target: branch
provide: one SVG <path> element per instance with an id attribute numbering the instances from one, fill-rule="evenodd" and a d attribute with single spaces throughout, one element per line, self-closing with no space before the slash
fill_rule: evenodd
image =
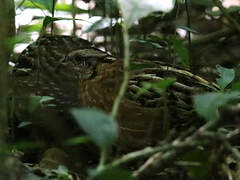
<path id="1" fill-rule="evenodd" d="M 203 35 L 196 39 L 192 40 L 192 45 L 194 46 L 203 44 L 207 44 L 207 43 L 215 41 L 222 37 L 229 36 L 236 34 L 236 30 L 232 28 L 224 28 L 220 30 L 212 33 L 206 34 L 208 35 Z M 186 42 L 185 44 L 187 44 Z"/>
<path id="2" fill-rule="evenodd" d="M 226 10 L 223 6 L 221 1 L 217 0 L 213 0 L 213 2 L 220 10 L 226 18 L 236 30 L 240 33 L 240 24 L 233 18 L 231 16 Z"/>

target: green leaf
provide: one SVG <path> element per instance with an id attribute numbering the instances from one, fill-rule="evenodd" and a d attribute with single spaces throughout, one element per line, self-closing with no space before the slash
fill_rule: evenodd
<path id="1" fill-rule="evenodd" d="M 48 104 L 46 105 L 45 103 L 50 101 L 54 99 L 54 97 L 46 96 L 39 96 L 32 95 L 30 96 L 29 97 L 28 111 L 31 112 L 32 112 L 36 110 L 36 108 L 40 107 L 51 106 L 56 106 L 53 104 Z"/>
<path id="2" fill-rule="evenodd" d="M 43 103 L 45 103 L 55 99 L 54 97 L 48 96 L 42 96 L 40 100 L 41 105 Z"/>
<path id="3" fill-rule="evenodd" d="M 145 1 L 141 0 L 119 0 L 120 5 L 121 9 L 125 22 L 128 27 L 132 25 L 133 23 L 141 18 L 142 18 L 155 11 L 161 11 L 166 13 L 171 11 L 174 8 L 175 0 L 163 0 L 165 1 L 157 0 L 149 0 Z"/>
<path id="4" fill-rule="evenodd" d="M 117 140 L 118 136 L 118 126 L 116 122 L 113 118 L 102 111 L 94 109 L 82 108 L 84 109 L 74 108 L 70 111 L 78 124 L 92 139 L 99 147 L 103 149 L 108 148 L 113 145 L 113 143 Z"/>
<path id="5" fill-rule="evenodd" d="M 68 180 L 72 180 L 73 179 L 67 168 L 68 167 L 62 166 L 64 165 L 59 165 L 59 167 L 57 169 L 51 170 L 56 173 L 57 177 L 57 179 Z"/>
<path id="6" fill-rule="evenodd" d="M 23 141 L 21 142 L 13 144 L 15 145 L 13 146 L 19 150 L 28 150 L 38 148 L 42 148 L 44 144 L 41 142 L 37 141 L 31 142 L 27 141 L 25 142 Z"/>
<path id="7" fill-rule="evenodd" d="M 209 149 L 205 150 L 197 149 L 193 149 L 193 150 L 183 155 L 183 161 L 191 163 L 192 162 L 198 165 L 196 166 L 184 166 L 184 169 L 186 169 L 191 179 L 200 180 L 201 180 L 205 179 L 206 175 L 212 170 L 212 166 L 214 165 L 214 161 L 210 161 L 209 163 L 209 157 L 211 157 L 212 153 L 213 152 Z"/>
<path id="8" fill-rule="evenodd" d="M 28 111 L 30 112 L 34 112 L 32 111 L 37 110 L 35 109 L 41 105 L 40 101 L 42 97 L 40 96 L 35 96 L 31 95 L 30 97 L 29 95 L 29 100 Z"/>
<path id="9" fill-rule="evenodd" d="M 147 36 L 147 39 L 150 41 L 155 42 L 159 44 L 163 47 L 167 47 L 168 45 L 168 41 L 161 35 L 153 35 L 151 34 Z"/>
<path id="10" fill-rule="evenodd" d="M 18 30 L 21 32 L 31 32 L 36 31 L 40 32 L 40 31 L 42 27 L 42 22 L 40 22 L 35 24 L 29 25 L 24 25 L 20 26 Z"/>
<path id="11" fill-rule="evenodd" d="M 177 55 L 181 58 L 183 66 L 188 69 L 190 68 L 189 56 L 189 52 L 187 48 L 184 46 L 183 41 L 173 38 L 170 41 L 172 42 L 174 51 Z"/>
<path id="12" fill-rule="evenodd" d="M 129 171 L 124 170 L 117 168 L 108 168 L 106 169 L 105 169 L 99 172 L 94 170 L 90 171 L 90 177 L 92 177 L 92 179 L 97 180 L 114 180 L 112 179 L 117 180 L 132 180 L 136 179 L 132 177 L 132 173 Z"/>
<path id="13" fill-rule="evenodd" d="M 53 22 L 56 21 L 62 20 L 64 18 L 56 18 L 48 16 L 46 16 L 43 21 L 43 30 L 45 30 L 48 25 Z"/>
<path id="14" fill-rule="evenodd" d="M 41 177 L 36 175 L 32 173 L 26 173 L 28 174 L 24 174 L 21 178 L 21 180 L 50 180 L 47 178 Z"/>
<path id="15" fill-rule="evenodd" d="M 131 39 L 130 42 L 136 42 L 145 44 L 149 44 L 153 46 L 154 47 L 161 49 L 165 48 L 164 47 L 158 43 L 147 40 L 135 39 Z"/>
<path id="16" fill-rule="evenodd" d="M 153 88 L 152 87 L 152 83 L 144 82 L 143 81 L 142 86 L 138 91 L 136 94 L 136 98 L 140 96 L 149 92 L 149 89 Z"/>
<path id="17" fill-rule="evenodd" d="M 61 3 L 57 3 L 55 7 L 55 10 L 58 11 L 63 11 L 72 12 L 73 10 L 72 5 L 70 4 Z M 89 13 L 89 11 L 87 10 L 82 9 L 75 7 L 74 10 L 74 12 L 78 14 L 85 13 Z"/>
<path id="18" fill-rule="evenodd" d="M 130 62 L 130 70 L 140 70 L 141 69 L 154 67 L 154 65 L 149 63 L 142 63 Z"/>
<path id="19" fill-rule="evenodd" d="M 23 121 L 25 122 L 22 122 L 16 127 L 21 128 L 28 126 L 32 124 L 32 122 L 27 121 Z"/>
<path id="20" fill-rule="evenodd" d="M 43 108 L 44 107 L 54 107 L 57 105 L 55 104 L 50 104 L 49 102 L 55 99 L 54 97 L 48 96 L 41 96 L 41 98 L 39 102 L 41 107 Z"/>
<path id="21" fill-rule="evenodd" d="M 75 137 L 70 139 L 65 142 L 66 145 L 77 145 L 89 142 L 90 141 L 89 136 L 77 136 L 79 137 Z"/>
<path id="22" fill-rule="evenodd" d="M 72 12 L 72 6 L 71 4 L 57 3 L 55 6 L 55 10 L 58 11 L 63 11 Z M 33 3 L 29 1 L 24 1 L 24 3 L 19 6 L 21 6 L 25 8 L 40 8 L 44 10 L 47 9 L 47 8 L 42 5 L 34 3 L 36 4 L 34 6 Z M 74 11 L 79 14 L 82 13 L 87 13 L 90 11 L 82 9 L 75 7 Z"/>
<path id="23" fill-rule="evenodd" d="M 40 9 L 38 8 L 42 9 L 46 9 L 43 5 L 36 3 L 31 2 L 31 0 L 26 0 L 19 6 L 26 8 L 36 8 Z"/>
<path id="24" fill-rule="evenodd" d="M 219 65 L 216 65 L 217 71 L 220 77 L 221 78 L 218 78 L 216 79 L 217 83 L 220 87 L 222 90 L 226 88 L 234 79 L 235 77 L 235 73 L 234 69 L 225 68 Z"/>
<path id="25" fill-rule="evenodd" d="M 8 37 L 7 43 L 7 47 L 8 45 L 9 49 L 13 49 L 14 45 L 18 43 L 30 42 L 30 35 L 28 34 L 20 34 L 13 37 L 9 38 Z"/>
<path id="26" fill-rule="evenodd" d="M 41 30 L 45 30 L 47 26 L 51 23 L 55 21 L 64 20 L 72 20 L 70 21 L 75 20 L 79 20 L 88 22 L 88 21 L 81 19 L 66 18 L 59 17 L 57 18 L 55 17 L 45 16 L 43 22 L 43 26 L 42 27 L 43 29 Z M 40 17 L 39 17 L 37 18 L 42 18 Z"/>
<path id="27" fill-rule="evenodd" d="M 168 77 L 170 78 L 166 78 L 163 80 L 155 82 L 152 84 L 154 89 L 159 93 L 162 93 L 166 91 L 169 86 L 173 84 L 176 80 L 176 78 L 174 78 Z"/>
<path id="28" fill-rule="evenodd" d="M 236 91 L 240 91 L 240 82 L 236 82 L 232 84 L 232 86 L 231 90 Z"/>
<path id="29" fill-rule="evenodd" d="M 143 81 L 142 86 L 138 91 L 136 95 L 136 98 L 142 95 L 143 94 L 148 93 L 150 89 L 153 89 L 160 94 L 164 93 L 170 85 L 172 85 L 176 80 L 176 78 L 169 77 L 167 78 L 166 78 L 162 80 L 154 82 L 148 83 L 150 82 L 144 82 Z"/>
<path id="30" fill-rule="evenodd" d="M 29 1 L 33 3 L 33 4 L 37 6 L 40 5 L 44 7 L 52 13 L 52 12 L 53 6 L 52 8 L 53 4 L 54 1 L 54 7 L 55 5 L 57 1 L 58 0 L 27 0 Z"/>
<path id="31" fill-rule="evenodd" d="M 219 117 L 218 108 L 224 106 L 224 105 L 232 100 L 236 99 L 240 94 L 240 92 L 236 92 L 224 93 L 218 92 L 220 93 L 207 93 L 199 95 L 195 95 L 194 98 L 194 107 L 198 114 L 203 117 L 208 121 L 213 120 L 218 120 Z"/>
<path id="32" fill-rule="evenodd" d="M 195 30 L 186 26 L 179 26 L 178 28 L 182 29 L 186 31 L 188 31 L 195 34 L 199 34 L 200 33 Z"/>
<path id="33" fill-rule="evenodd" d="M 109 26 L 111 22 L 111 19 L 109 18 L 103 18 L 99 20 L 94 23 L 85 31 L 83 32 L 87 32 L 86 33 L 98 30 L 103 29 Z"/>

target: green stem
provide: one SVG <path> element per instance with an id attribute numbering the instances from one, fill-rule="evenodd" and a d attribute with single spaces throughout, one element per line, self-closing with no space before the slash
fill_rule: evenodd
<path id="1" fill-rule="evenodd" d="M 126 91 L 128 85 L 129 75 L 129 67 L 130 61 L 129 63 L 130 56 L 129 45 L 129 41 L 128 28 L 124 22 L 123 25 L 123 32 L 124 50 L 124 62 L 123 66 L 124 70 L 123 75 L 123 81 L 120 88 L 118 95 L 115 100 L 113 105 L 111 114 L 113 118 L 116 118 L 117 114 L 121 101 L 123 98 Z"/>
<path id="2" fill-rule="evenodd" d="M 104 167 L 106 160 L 107 154 L 107 150 L 106 149 L 102 149 L 101 152 L 100 160 L 98 165 L 97 170 L 101 171 Z"/>

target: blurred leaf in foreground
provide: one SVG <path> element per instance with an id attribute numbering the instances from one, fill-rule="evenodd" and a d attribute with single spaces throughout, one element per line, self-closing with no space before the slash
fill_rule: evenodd
<path id="1" fill-rule="evenodd" d="M 83 109 L 74 108 L 70 111 L 78 124 L 92 139 L 99 147 L 103 149 L 108 148 L 114 144 L 118 137 L 118 126 L 116 122 L 113 118 L 102 111 L 94 109 L 83 108 Z"/>
<path id="2" fill-rule="evenodd" d="M 157 11 L 161 11 L 166 13 L 169 12 L 174 8 L 175 0 L 163 0 L 165 1 L 153 0 L 142 1 L 136 0 L 119 0 L 123 16 L 125 18 L 125 22 L 127 26 L 131 26 L 133 23 L 141 18 L 142 18 L 153 12 Z"/>
<path id="3" fill-rule="evenodd" d="M 218 108 L 223 106 L 227 103 L 235 99 L 240 96 L 240 92 L 236 92 L 224 93 L 221 92 L 217 93 L 207 93 L 199 95 L 195 95 L 194 98 L 194 105 L 195 109 L 199 115 L 203 117 L 207 120 L 209 121 L 212 120 L 218 120 L 219 117 Z"/>
<path id="4" fill-rule="evenodd" d="M 136 179 L 132 177 L 131 172 L 117 168 L 109 168 L 104 170 L 99 172 L 100 171 L 91 170 L 90 173 L 90 177 L 91 175 L 92 179 L 97 180 L 110 180 L 114 179 L 115 180 L 132 180 Z"/>
<path id="5" fill-rule="evenodd" d="M 235 73 L 234 69 L 231 69 L 223 67 L 219 65 L 216 65 L 217 71 L 220 77 L 216 79 L 218 85 L 219 85 L 222 90 L 226 88 L 234 79 L 235 77 Z"/>

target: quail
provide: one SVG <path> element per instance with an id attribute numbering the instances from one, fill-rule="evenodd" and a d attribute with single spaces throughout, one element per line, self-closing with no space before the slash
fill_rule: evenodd
<path id="1" fill-rule="evenodd" d="M 40 38 L 32 44 L 19 56 L 15 71 L 14 81 L 18 82 L 18 86 L 25 88 L 31 86 L 28 91 L 33 91 L 37 94 L 43 96 L 54 96 L 55 107 L 65 110 L 75 106 L 101 109 L 106 112 L 110 113 L 114 101 L 118 93 L 123 78 L 123 60 L 113 57 L 107 53 L 96 48 L 89 42 L 79 38 L 66 36 L 46 36 Z M 205 91 L 218 91 L 218 86 L 184 69 L 169 66 L 159 61 L 155 61 L 138 59 L 131 60 L 130 78 L 125 96 L 121 102 L 117 118 L 120 129 L 120 135 L 117 146 L 124 151 L 128 151 L 132 149 L 138 149 L 155 144 L 162 139 L 166 137 L 168 130 L 164 129 L 167 121 L 168 129 L 176 129 L 187 126 L 196 119 L 196 115 L 193 110 L 192 105 L 192 95 Z M 154 83 L 162 81 L 169 77 L 173 77 L 177 80 L 172 83 L 165 93 L 159 93 L 153 88 L 148 89 L 144 94 L 137 96 L 138 92 L 144 88 L 143 83 Z M 28 73 L 20 73 L 22 69 L 29 69 Z"/>

